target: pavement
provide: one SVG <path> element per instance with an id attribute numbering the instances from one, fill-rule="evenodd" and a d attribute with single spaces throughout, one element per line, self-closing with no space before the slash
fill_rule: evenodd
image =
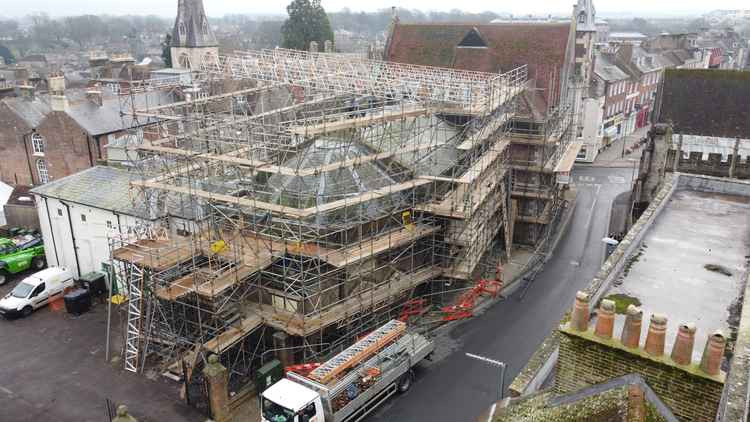
<path id="1" fill-rule="evenodd" d="M 56 311 L 46 306 L 25 319 L 7 320 L 0 318 L 0 417 L 0 421 L 17 422 L 48 420 L 67 422 L 100 422 L 108 420 L 107 400 L 128 405 L 131 414 L 141 422 L 198 422 L 206 419 L 179 400 L 178 384 L 158 376 L 151 380 L 141 374 L 137 375 L 123 371 L 120 364 L 108 364 L 105 360 L 106 305 L 96 304 L 92 311 L 76 317 L 66 313 L 64 309 Z M 0 298 L 10 291 L 22 277 L 18 277 L 0 288 Z M 115 331 L 112 337 L 115 344 L 112 350 L 119 350 L 122 335 Z M 113 328 L 122 325 L 113 311 Z"/>
<path id="2" fill-rule="evenodd" d="M 416 422 L 421 421 L 441 422 L 472 421 L 499 398 L 499 370 L 484 363 L 467 358 L 464 353 L 471 353 L 506 362 L 508 366 L 504 382 L 504 390 L 524 366 L 538 346 L 556 325 L 566 310 L 572 305 L 575 292 L 585 287 L 601 266 L 604 256 L 604 246 L 601 240 L 607 234 L 613 199 L 629 189 L 631 171 L 626 168 L 609 168 L 590 166 L 577 166 L 573 173 L 573 181 L 578 192 L 577 203 L 569 228 L 564 234 L 555 252 L 528 288 L 519 290 L 492 306 L 482 314 L 438 336 L 433 362 L 424 362 L 416 368 L 416 380 L 409 392 L 386 403 L 369 418 L 367 422 L 392 421 Z"/>
<path id="3" fill-rule="evenodd" d="M 633 167 L 634 161 L 639 161 L 643 151 L 643 146 L 636 148 L 633 147 L 643 138 L 647 136 L 650 126 L 648 126 L 637 130 L 632 134 L 614 141 L 605 149 L 599 152 L 594 162 L 590 164 L 584 163 L 577 163 L 577 165 L 582 166 L 609 167 L 609 168 L 622 167 Z M 629 148 L 633 152 L 626 153 Z"/>

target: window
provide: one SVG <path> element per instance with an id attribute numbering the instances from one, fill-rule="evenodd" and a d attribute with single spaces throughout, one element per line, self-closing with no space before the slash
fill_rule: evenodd
<path id="1" fill-rule="evenodd" d="M 316 411 L 315 404 L 311 402 L 306 408 L 302 410 L 301 418 L 300 421 L 303 422 L 308 422 L 312 420 L 316 415 Z"/>
<path id="2" fill-rule="evenodd" d="M 85 223 L 87 220 L 86 216 L 85 214 L 81 214 L 81 221 Z"/>
<path id="3" fill-rule="evenodd" d="M 39 134 L 35 132 L 34 132 L 31 137 L 33 150 L 34 155 L 44 155 L 44 141 L 43 137 Z"/>
<path id="4" fill-rule="evenodd" d="M 108 229 L 112 229 L 113 226 L 111 221 L 106 221 L 106 226 Z"/>
<path id="5" fill-rule="evenodd" d="M 202 25 L 202 31 L 204 35 L 208 35 L 209 31 L 209 29 L 207 21 L 204 18 Z"/>
<path id="6" fill-rule="evenodd" d="M 49 175 L 47 167 L 45 161 L 41 159 L 37 160 L 36 165 L 38 173 L 39 183 L 41 184 L 45 184 L 49 182 Z"/>
<path id="7" fill-rule="evenodd" d="M 35 297 L 42 293 L 44 291 L 45 287 L 45 283 L 42 283 L 36 287 L 33 292 L 31 296 L 31 297 Z"/>
<path id="8" fill-rule="evenodd" d="M 58 208 L 57 211 L 58 216 L 60 217 L 64 216 L 63 215 L 62 209 Z"/>
<path id="9" fill-rule="evenodd" d="M 184 36 L 186 31 L 186 28 L 184 23 L 183 22 L 179 22 L 178 27 L 179 34 L 180 36 Z"/>

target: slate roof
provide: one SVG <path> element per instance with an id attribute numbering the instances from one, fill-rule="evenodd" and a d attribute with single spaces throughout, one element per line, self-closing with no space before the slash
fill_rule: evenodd
<path id="1" fill-rule="evenodd" d="M 609 56 L 605 54 L 596 55 L 595 63 L 595 67 L 594 71 L 596 75 L 604 81 L 611 82 L 621 81 L 629 78 L 629 75 L 619 68 Z"/>
<path id="2" fill-rule="evenodd" d="M 164 216 L 164 209 L 157 215 L 150 215 L 145 201 L 133 201 L 130 186 L 130 181 L 139 180 L 143 177 L 141 173 L 134 170 L 130 171 L 126 169 L 108 166 L 95 166 L 80 172 L 48 183 L 32 189 L 31 193 L 46 197 L 52 198 L 141 218 L 153 220 Z M 186 219 L 191 219 L 201 212 L 200 210 L 181 206 L 180 199 L 177 194 L 169 194 L 162 197 L 165 201 L 169 214 Z"/>
<path id="3" fill-rule="evenodd" d="M 120 114 L 121 106 L 120 100 L 114 95 L 105 90 L 102 91 L 103 99 L 101 107 L 85 98 L 85 91 L 70 89 L 66 91 L 69 103 L 65 112 L 83 128 L 90 135 L 95 136 L 115 132 L 139 125 L 149 123 L 145 121 L 134 122 L 128 115 L 123 119 Z M 31 128 L 36 128 L 52 110 L 49 103 L 49 95 L 38 95 L 32 100 L 19 97 L 10 97 L 2 100 L 7 106 Z M 171 96 L 163 92 L 156 91 L 148 93 L 140 93 L 135 95 L 135 105 L 140 108 L 165 104 L 172 102 Z"/>
<path id="4" fill-rule="evenodd" d="M 571 27 L 571 23 L 548 23 L 521 23 L 475 24 L 457 23 L 399 24 L 395 25 L 389 41 L 386 53 L 386 60 L 403 63 L 495 73 L 502 73 L 527 64 L 529 77 L 536 80 L 537 87 L 548 88 L 551 80 L 559 82 L 565 62 L 567 48 Z M 486 44 L 488 48 L 466 48 L 458 46 L 472 31 L 476 31 Z"/>
<path id="5" fill-rule="evenodd" d="M 675 133 L 708 136 L 750 139 L 750 109 L 747 102 L 750 97 L 750 72 L 712 69 L 667 69 L 660 95 L 659 115 L 657 121 L 664 123 L 673 122 Z"/>
<path id="6" fill-rule="evenodd" d="M 219 45 L 206 17 L 202 0 L 180 0 L 176 19 L 172 35 L 172 47 L 214 47 Z"/>
<path id="7" fill-rule="evenodd" d="M 35 188 L 30 192 L 46 197 L 53 198 L 130 215 L 140 216 L 142 214 L 135 211 L 129 193 L 129 183 L 139 177 L 138 173 L 112 167 L 96 166 L 70 176 L 55 180 Z"/>

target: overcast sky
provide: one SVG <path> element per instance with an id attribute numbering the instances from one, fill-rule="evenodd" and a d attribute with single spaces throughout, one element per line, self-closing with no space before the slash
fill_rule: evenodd
<path id="1" fill-rule="evenodd" d="M 516 14 L 533 13 L 561 13 L 570 11 L 575 0 L 463 0 L 459 2 L 446 0 L 411 0 L 407 1 L 385 0 L 352 1 L 348 0 L 321 0 L 327 11 L 337 11 L 345 7 L 357 11 L 361 10 L 372 11 L 396 5 L 412 9 L 429 10 L 448 10 L 456 8 L 472 12 L 490 11 L 498 13 L 508 12 Z M 0 15 L 19 17 L 35 12 L 45 12 L 52 16 L 88 14 L 153 14 L 168 17 L 174 16 L 177 0 L 1 0 Z M 601 15 L 626 13 L 636 15 L 695 14 L 716 9 L 735 9 L 750 8 L 747 0 L 717 0 L 709 1 L 687 0 L 595 0 L 595 5 Z M 267 14 L 284 13 L 287 0 L 258 1 L 254 0 L 204 0 L 206 11 L 209 16 L 221 16 L 227 14 Z"/>

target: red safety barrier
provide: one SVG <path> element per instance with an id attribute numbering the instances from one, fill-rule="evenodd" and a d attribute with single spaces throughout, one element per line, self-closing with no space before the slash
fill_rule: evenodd
<path id="1" fill-rule="evenodd" d="M 457 304 L 444 307 L 440 309 L 444 314 L 443 321 L 450 321 L 468 318 L 472 317 L 474 308 L 476 304 L 476 300 L 483 294 L 496 298 L 499 293 L 502 289 L 502 282 L 499 280 L 486 280 L 482 279 L 471 289 L 463 293 L 457 300 Z M 500 271 L 501 273 L 501 267 L 498 267 Z"/>
<path id="2" fill-rule="evenodd" d="M 285 374 L 289 372 L 293 372 L 297 374 L 302 376 L 306 376 L 310 374 L 314 370 L 321 366 L 321 363 L 310 363 L 306 364 L 303 364 L 287 366 L 285 369 Z"/>
<path id="3" fill-rule="evenodd" d="M 426 299 L 414 299 L 406 302 L 403 307 L 400 315 L 399 320 L 403 322 L 408 322 L 409 317 L 421 314 L 424 310 L 426 303 Z"/>

